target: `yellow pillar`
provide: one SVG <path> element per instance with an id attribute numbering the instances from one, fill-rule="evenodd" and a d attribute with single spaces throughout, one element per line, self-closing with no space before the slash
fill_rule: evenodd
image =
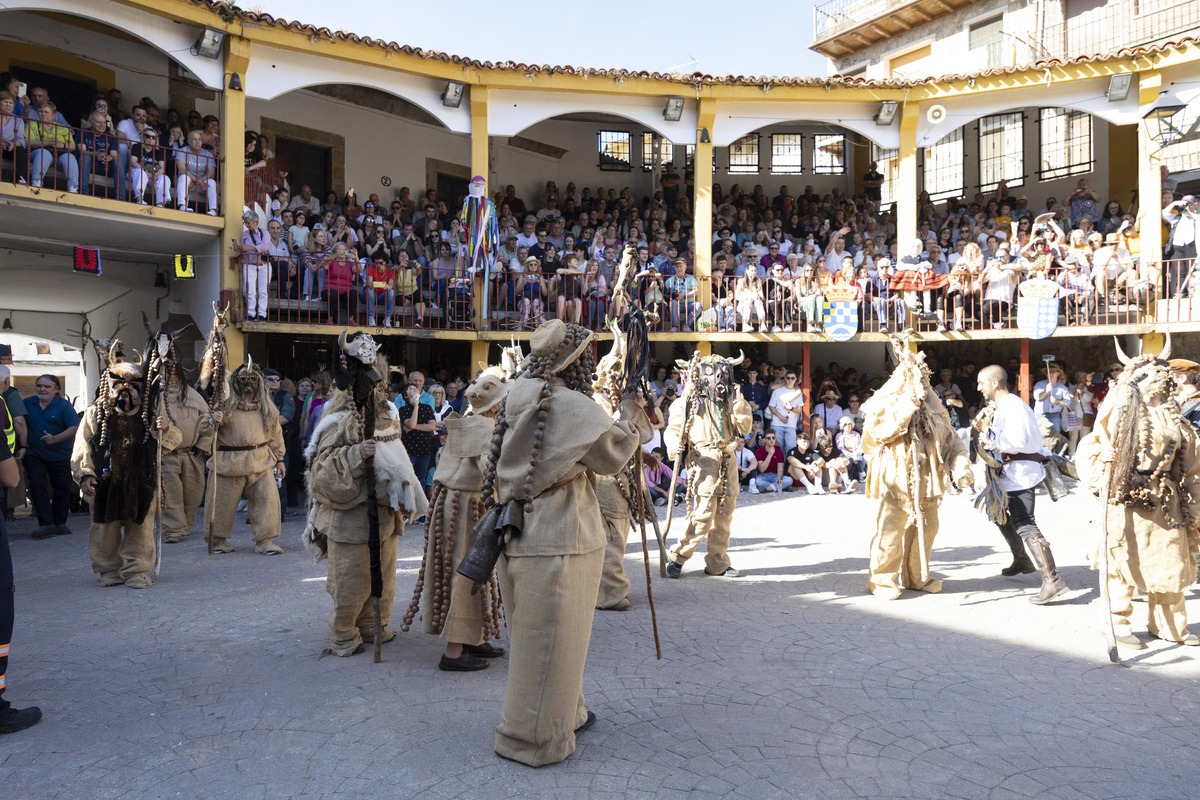
<path id="1" fill-rule="evenodd" d="M 1162 333 L 1156 332 L 1144 333 L 1140 338 L 1142 354 L 1160 354 L 1164 348 L 1166 343 L 1165 337 Z"/>
<path id="2" fill-rule="evenodd" d="M 711 306 L 712 223 L 713 207 L 712 189 L 713 183 L 712 165 L 715 116 L 715 101 L 705 98 L 700 100 L 693 165 L 694 187 L 693 229 L 696 243 L 696 252 L 693 270 L 699 286 L 699 301 L 706 312 Z M 701 142 L 703 131 L 708 131 L 708 142 Z"/>
<path id="3" fill-rule="evenodd" d="M 897 218 L 897 239 L 900 243 L 899 251 L 903 254 L 907 241 L 916 236 L 918 211 L 916 199 L 919 192 L 917 176 L 917 166 L 918 158 L 916 136 L 920 111 L 918 102 L 903 102 L 901 111 L 900 137 L 897 161 L 898 166 L 895 199 Z"/>
<path id="4" fill-rule="evenodd" d="M 712 355 L 712 351 L 711 342 L 708 340 L 701 340 L 696 342 L 695 343 L 695 351 L 702 357 L 707 357 Z"/>
<path id="5" fill-rule="evenodd" d="M 472 176 L 480 176 L 487 180 L 489 176 L 488 92 L 487 87 L 475 85 L 470 88 L 471 137 L 471 162 Z M 483 330 L 484 309 L 484 287 L 488 275 L 482 274 L 475 276 L 474 306 L 475 330 Z M 493 188 L 489 182 L 485 195 L 490 197 L 493 193 Z M 483 355 L 486 361 L 486 342 Z M 493 326 L 489 320 L 488 328 Z"/>
<path id="6" fill-rule="evenodd" d="M 231 75 L 237 73 L 245 88 L 250 49 L 249 41 L 238 37 L 227 36 L 224 85 L 221 93 L 220 136 L 225 145 L 219 183 L 221 210 L 225 224 L 221 246 L 222 259 L 220 265 L 222 302 L 229 302 L 240 320 L 245 314 L 244 300 L 241 296 L 241 273 L 239 249 L 235 249 L 235 241 L 240 242 L 243 230 L 242 209 L 245 203 L 241 146 L 245 133 L 245 92 L 228 88 Z M 231 369 L 244 361 L 245 347 L 244 335 L 239 328 L 227 331 L 228 361 Z M 234 269 L 227 268 L 233 263 Z"/>
<path id="7" fill-rule="evenodd" d="M 1143 265 L 1148 265 L 1147 275 L 1153 287 L 1161 285 L 1161 264 L 1163 241 L 1161 214 L 1161 193 L 1162 189 L 1160 163 L 1157 153 L 1159 146 L 1150 136 L 1158 132 L 1150 128 L 1157 123 L 1141 120 L 1138 125 L 1138 185 L 1140 233 L 1140 256 Z M 1162 75 L 1158 70 L 1139 73 L 1139 105 L 1144 108 L 1155 102 L 1162 87 Z"/>
<path id="8" fill-rule="evenodd" d="M 469 367 L 470 373 L 473 376 L 488 366 L 489 341 L 484 340 L 475 340 L 471 342 L 471 359 Z"/>

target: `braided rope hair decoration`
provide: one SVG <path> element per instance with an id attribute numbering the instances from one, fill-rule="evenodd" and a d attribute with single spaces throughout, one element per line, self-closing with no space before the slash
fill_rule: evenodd
<path id="1" fill-rule="evenodd" d="M 552 355 L 545 357 L 531 357 L 527 366 L 517 377 L 526 377 L 544 381 L 539 397 L 537 416 L 538 421 L 523 490 L 524 513 L 528 514 L 533 512 L 533 479 L 537 468 L 550 408 L 550 401 L 556 378 L 562 381 L 569 390 L 592 396 L 592 384 L 595 378 L 595 363 L 589 350 L 585 349 L 576 360 L 556 374 L 551 370 L 560 356 L 576 349 L 591 338 L 591 331 L 577 324 L 568 323 L 563 341 Z M 497 415 L 480 495 L 488 509 L 497 503 L 495 495 L 496 467 L 507 426 L 506 399 L 501 402 Z"/>

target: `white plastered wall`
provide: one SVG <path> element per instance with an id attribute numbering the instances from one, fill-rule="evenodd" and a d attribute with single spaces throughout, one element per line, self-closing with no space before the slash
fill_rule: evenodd
<path id="1" fill-rule="evenodd" d="M 408 186 L 414 198 L 420 196 L 426 184 L 426 157 L 470 167 L 470 136 L 349 103 L 300 89 L 269 101 L 247 97 L 246 124 L 249 130 L 260 130 L 263 117 L 340 135 L 345 138 L 345 170 L 346 186 L 332 187 L 340 193 L 352 186 L 363 199 L 373 192 L 390 199 L 403 186 Z M 380 179 L 385 176 L 391 179 L 390 187 L 383 187 Z"/>
<path id="2" fill-rule="evenodd" d="M 443 106 L 441 96 L 446 86 L 446 81 L 319 57 L 306 53 L 257 45 L 252 45 L 244 86 L 248 98 L 271 100 L 306 87 L 325 84 L 338 84 L 367 86 L 398 96 L 418 106 L 437 119 L 451 131 L 470 133 L 470 112 L 469 93 L 465 92 L 458 109 Z"/>

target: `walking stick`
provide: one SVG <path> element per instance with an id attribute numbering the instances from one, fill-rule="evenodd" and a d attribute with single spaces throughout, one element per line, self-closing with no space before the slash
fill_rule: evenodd
<path id="1" fill-rule="evenodd" d="M 156 468 L 155 483 L 155 533 L 156 555 L 154 574 L 155 578 L 159 576 L 162 558 L 162 460 L 163 454 L 162 433 L 160 429 L 157 438 Z M 160 391 L 158 403 L 158 416 L 162 416 L 165 412 L 165 399 L 160 387 Z M 161 375 L 159 379 L 161 385 Z"/>
<path id="2" fill-rule="evenodd" d="M 374 663 L 381 663 L 382 626 L 381 618 L 382 574 L 378 502 L 373 454 L 364 460 L 364 479 L 368 488 L 367 506 L 368 514 L 368 546 L 370 565 L 371 596 L 374 634 Z M 375 415 L 369 394 L 367 400 L 360 408 L 364 423 L 363 440 L 373 439 L 375 434 Z"/>
<path id="3" fill-rule="evenodd" d="M 653 633 L 656 650 L 656 657 L 658 661 L 662 659 L 661 645 L 658 633 L 656 611 L 653 599 L 647 537 L 645 521 L 646 515 L 645 497 L 647 490 L 644 482 L 643 463 L 643 451 L 640 445 L 636 453 L 636 472 L 635 476 L 637 501 L 636 505 L 643 548 L 644 563 L 648 601 L 651 615 Z M 661 562 L 663 550 L 660 538 L 660 565 L 665 576 L 665 566 Z"/>
<path id="4" fill-rule="evenodd" d="M 209 391 L 209 403 L 210 413 L 223 407 L 224 400 L 227 345 L 223 331 L 228 324 L 229 305 L 220 310 L 214 302 L 214 318 L 202 363 L 199 384 L 200 391 Z M 220 423 L 214 422 L 209 452 L 208 491 L 206 495 L 206 505 L 208 554 L 210 558 L 214 553 L 214 540 L 216 487 L 215 458 Z"/>
<path id="5" fill-rule="evenodd" d="M 651 521 L 659 547 L 659 557 L 660 577 L 665 578 L 668 558 L 665 537 L 659 525 L 657 514 L 646 514 Z M 648 489 L 643 486 L 643 502 L 647 509 L 652 509 L 653 503 L 649 501 Z"/>
<path id="6" fill-rule="evenodd" d="M 1110 479 L 1104 481 L 1101 487 L 1099 498 L 1101 510 L 1098 525 L 1098 533 L 1099 551 L 1098 556 L 1099 590 L 1101 602 L 1106 619 L 1102 629 L 1110 662 L 1117 664 L 1121 663 L 1116 643 L 1108 576 L 1109 562 L 1108 533 L 1107 517 L 1109 506 L 1109 499 L 1111 476 L 1106 476 Z"/>

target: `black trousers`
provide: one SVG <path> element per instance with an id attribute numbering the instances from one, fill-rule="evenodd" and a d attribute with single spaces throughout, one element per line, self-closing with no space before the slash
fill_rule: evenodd
<path id="1" fill-rule="evenodd" d="M 0 716 L 9 710 L 10 704 L 3 696 L 6 685 L 6 677 L 9 647 L 14 624 L 14 585 L 12 561 L 5 521 L 0 514 Z M 5 499 L 5 490 L 0 488 L 0 506 Z"/>
<path id="2" fill-rule="evenodd" d="M 28 452 L 23 461 L 26 472 L 29 491 L 38 520 L 39 526 L 66 525 L 68 517 L 72 483 L 70 460 L 46 461 Z M 49 496 L 52 489 L 53 497 Z"/>
<path id="3" fill-rule="evenodd" d="M 1022 540 L 1026 540 L 1031 534 L 1040 532 L 1034 517 L 1035 501 L 1035 488 L 1031 488 L 1007 493 L 1008 501 L 1008 517 L 1006 525 L 1010 527 Z"/>

